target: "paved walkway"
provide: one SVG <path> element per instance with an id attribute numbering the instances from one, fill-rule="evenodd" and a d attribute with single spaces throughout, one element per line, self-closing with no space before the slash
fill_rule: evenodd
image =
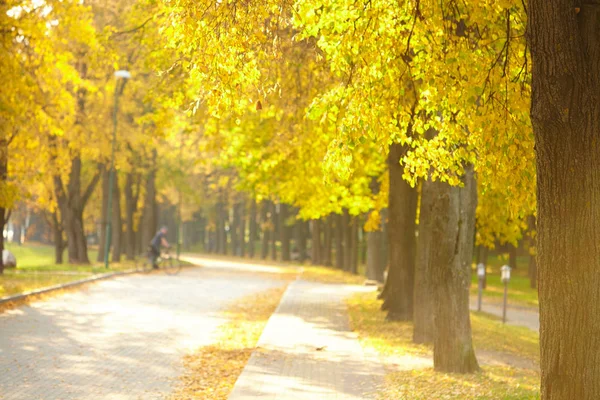
<path id="1" fill-rule="evenodd" d="M 534 307 L 526 308 L 523 307 L 515 308 L 509 305 L 507 309 L 507 323 L 513 325 L 526 327 L 539 332 L 539 313 Z M 482 311 L 502 318 L 503 312 L 502 305 L 492 304 L 486 304 L 485 298 L 482 303 Z M 477 298 L 472 296 L 470 303 L 471 310 L 477 310 Z"/>
<path id="2" fill-rule="evenodd" d="M 162 398 L 171 391 L 172 384 L 183 371 L 182 356 L 194 348 L 210 343 L 216 328 L 223 322 L 219 312 L 236 298 L 281 285 L 282 281 L 249 274 L 226 272 L 223 268 L 212 269 L 209 261 L 204 261 L 205 268 L 184 269 L 177 277 L 158 274 L 128 276 L 98 283 L 85 290 L 71 293 L 0 314 L 0 398 L 9 400 L 128 399 L 150 400 Z"/>
<path id="3" fill-rule="evenodd" d="M 239 378 L 229 398 L 231 400 L 267 399 L 306 400 L 329 400 L 338 399 L 351 400 L 371 398 L 377 391 L 377 386 L 383 383 L 384 370 L 376 355 L 365 354 L 356 336 L 350 329 L 344 298 L 354 292 L 374 289 L 357 286 L 313 283 L 299 280 L 290 285 L 277 310 L 270 319 L 248 364 Z"/>

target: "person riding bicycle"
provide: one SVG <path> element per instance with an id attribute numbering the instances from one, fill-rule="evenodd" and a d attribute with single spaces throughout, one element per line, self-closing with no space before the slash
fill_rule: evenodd
<path id="1" fill-rule="evenodd" d="M 166 239 L 166 235 L 168 230 L 166 226 L 162 226 L 158 232 L 156 233 L 151 242 L 150 246 L 150 250 L 152 261 L 152 265 L 154 269 L 158 269 L 157 260 L 161 253 L 160 248 L 161 250 L 161 245 L 166 248 L 171 247 Z"/>

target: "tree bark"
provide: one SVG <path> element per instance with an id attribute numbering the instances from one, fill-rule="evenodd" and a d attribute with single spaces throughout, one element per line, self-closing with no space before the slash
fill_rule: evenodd
<path id="1" fill-rule="evenodd" d="M 231 236 L 232 250 L 231 252 L 233 256 L 239 256 L 240 254 L 239 232 L 240 228 L 240 203 L 235 203 L 232 208 L 233 208 L 232 217 L 233 215 L 230 231 Z"/>
<path id="2" fill-rule="evenodd" d="M 156 178 L 156 159 L 157 155 L 156 150 L 153 150 L 150 167 L 146 178 L 145 189 L 144 206 L 142 212 L 142 217 L 140 233 L 141 241 L 141 251 L 145 252 L 151 241 L 158 229 L 158 210 L 156 202 L 156 186 L 155 182 Z"/>
<path id="3" fill-rule="evenodd" d="M 388 273 L 384 288 L 380 296 L 383 300 L 382 309 L 388 312 L 387 319 L 407 321 L 413 319 L 413 298 L 414 280 L 416 208 L 417 204 L 417 191 L 402 179 L 403 169 L 399 162 L 406 152 L 406 148 L 396 143 L 391 145 L 388 159 L 389 169 L 388 239 L 388 260 L 389 264 Z"/>
<path id="4" fill-rule="evenodd" d="M 312 236 L 311 245 L 312 255 L 311 260 L 313 265 L 321 265 L 321 221 L 317 219 L 313 219 L 311 222 L 311 228 Z"/>
<path id="5" fill-rule="evenodd" d="M 69 182 L 65 188 L 61 176 L 57 175 L 54 176 L 54 188 L 63 223 L 67 236 L 68 253 L 69 263 L 78 264 L 89 264 L 86 239 L 83 220 L 83 214 L 85 206 L 92 194 L 94 189 L 100 178 L 100 168 L 83 192 L 81 186 L 81 172 L 82 164 L 79 156 L 75 156 L 71 161 L 71 166 L 69 176 Z"/>
<path id="6" fill-rule="evenodd" d="M 434 216 L 432 208 L 434 205 L 435 198 L 439 194 L 435 192 L 437 187 L 430 179 L 426 179 L 422 182 L 417 244 L 416 249 L 415 278 L 414 291 L 414 311 L 413 342 L 420 344 L 433 342 L 434 333 L 433 297 L 432 270 L 431 259 L 436 247 L 432 239 L 432 220 L 438 216 Z"/>
<path id="7" fill-rule="evenodd" d="M 125 251 L 128 260 L 135 260 L 136 234 L 134 226 L 134 216 L 138 208 L 139 191 L 140 177 L 130 172 L 126 175 L 125 194 L 126 229 L 125 242 Z"/>
<path id="8" fill-rule="evenodd" d="M 511 244 L 509 244 L 509 266 L 513 269 L 517 270 L 517 247 Z"/>
<path id="9" fill-rule="evenodd" d="M 108 188 L 109 176 L 108 171 L 105 165 L 101 165 L 101 190 L 102 194 L 101 217 L 100 227 L 99 246 L 99 250 L 97 256 L 97 262 L 104 263 L 104 251 L 106 243 L 106 233 L 107 225 L 108 217 L 107 219 L 108 195 Z"/>
<path id="10" fill-rule="evenodd" d="M 431 241 L 435 245 L 430 261 L 430 266 L 433 288 L 435 333 L 434 338 L 434 367 L 436 371 L 460 373 L 469 373 L 479 370 L 472 343 L 469 302 L 469 293 L 475 223 L 475 213 L 477 198 L 477 190 L 472 166 L 467 166 L 463 178 L 464 188 L 452 187 L 439 181 L 431 183 L 435 194 L 432 207 L 432 232 Z"/>
<path id="11" fill-rule="evenodd" d="M 255 247 L 258 236 L 257 211 L 257 207 L 256 200 L 253 198 L 250 206 L 249 225 L 249 248 L 248 253 L 250 258 L 254 258 L 255 254 Z"/>
<path id="12" fill-rule="evenodd" d="M 352 261 L 351 234 L 351 230 L 352 232 L 350 217 L 348 210 L 344 208 L 342 216 L 342 231 L 344 251 L 343 250 L 344 257 L 343 255 L 344 265 L 344 270 L 349 272 L 352 268 Z"/>
<path id="13" fill-rule="evenodd" d="M 240 257 L 245 257 L 246 251 L 246 208 L 246 204 L 244 200 L 242 200 L 239 205 L 240 210 L 239 211 L 239 238 L 238 240 L 240 249 L 239 253 Z"/>
<path id="14" fill-rule="evenodd" d="M 528 218 L 529 230 L 528 234 L 529 238 L 529 252 L 530 256 L 529 263 L 528 273 L 530 280 L 530 287 L 533 289 L 537 288 L 537 276 L 536 243 L 536 219 L 533 215 Z"/>
<path id="15" fill-rule="evenodd" d="M 112 223 L 112 260 L 114 262 L 120 262 L 121 258 L 123 237 L 122 236 L 122 225 L 120 193 L 119 180 L 118 174 L 115 171 L 113 192 Z"/>
<path id="16" fill-rule="evenodd" d="M 290 230 L 286 223 L 287 217 L 288 219 L 289 208 L 287 204 L 282 203 L 280 204 L 279 223 L 280 229 L 281 251 L 281 255 L 282 261 L 290 261 Z"/>
<path id="17" fill-rule="evenodd" d="M 270 206 L 267 201 L 263 201 L 261 205 L 261 217 L 263 238 L 262 239 L 262 248 L 261 257 L 263 260 L 267 259 L 270 241 L 269 215 L 269 210 Z"/>
<path id="18" fill-rule="evenodd" d="M 298 220 L 295 225 L 296 235 L 296 244 L 299 255 L 299 261 L 304 262 L 307 257 L 307 237 L 306 228 L 307 222 L 303 220 Z"/>
<path id="19" fill-rule="evenodd" d="M 335 242 L 336 264 L 336 268 L 341 270 L 345 269 L 344 266 L 344 258 L 343 235 L 343 216 L 340 214 L 335 214 Z"/>
<path id="20" fill-rule="evenodd" d="M 350 238 L 350 244 L 349 248 L 350 256 L 350 272 L 354 274 L 358 274 L 359 254 L 359 245 L 358 224 L 359 216 L 351 216 L 351 223 L 349 228 Z"/>
<path id="21" fill-rule="evenodd" d="M 271 244 L 271 258 L 273 261 L 277 261 L 277 238 L 278 228 L 277 230 L 278 223 L 278 219 L 277 206 L 275 202 L 271 202 L 271 219 L 273 230 L 271 236 L 272 241 Z"/>
<path id="22" fill-rule="evenodd" d="M 324 219 L 323 240 L 324 238 L 322 253 L 323 264 L 326 266 L 332 266 L 332 242 L 333 226 L 332 228 L 333 220 L 333 215 L 331 214 Z"/>
<path id="23" fill-rule="evenodd" d="M 541 396 L 544 400 L 569 399 L 600 399 L 600 349 L 600 246 L 600 231 L 597 226 L 600 219 L 600 105 L 600 42 L 598 38 L 600 15 L 600 2 L 596 0 L 583 2 L 531 0 L 528 4 L 528 37 L 533 59 L 531 116 L 536 145 L 538 218 L 537 225 L 539 302 L 540 306 Z"/>

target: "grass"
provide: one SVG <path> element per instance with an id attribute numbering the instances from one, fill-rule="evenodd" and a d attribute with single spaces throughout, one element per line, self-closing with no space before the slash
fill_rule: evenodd
<path id="1" fill-rule="evenodd" d="M 431 361 L 432 349 L 431 345 L 416 345 L 412 343 L 412 324 L 405 322 L 385 322 L 385 313 L 380 310 L 380 302 L 373 293 L 356 294 L 348 300 L 349 313 L 352 327 L 357 333 L 363 346 L 378 352 L 385 361 L 388 370 L 385 387 L 380 394 L 382 399 L 424 400 L 433 399 L 539 399 L 539 373 L 536 368 L 515 367 L 504 365 L 484 365 L 481 372 L 473 374 L 451 374 L 434 372 Z M 534 365 L 539 361 L 539 340 L 536 333 L 525 328 L 506 326 L 499 321 L 484 314 L 472 314 L 473 339 L 477 354 L 490 353 L 500 361 L 508 359 L 513 361 L 528 360 Z M 523 364 L 515 361 L 514 365 Z"/>
<path id="2" fill-rule="evenodd" d="M 227 399 L 238 377 L 246 365 L 270 316 L 275 310 L 286 288 L 287 284 L 279 288 L 269 290 L 257 295 L 248 296 L 237 301 L 231 305 L 224 316 L 230 320 L 218 330 L 216 344 L 200 348 L 184 358 L 186 372 L 180 379 L 180 384 L 170 398 L 174 400 L 189 399 L 223 400 Z"/>
<path id="3" fill-rule="evenodd" d="M 11 270 L 7 270 L 4 275 L 0 276 L 0 297 L 4 297 L 31 291 L 42 288 L 70 282 L 89 277 L 89 274 L 58 275 L 54 274 L 42 274 L 34 272 L 30 273 L 14 273 L 17 271 Z"/>
<path id="4" fill-rule="evenodd" d="M 537 289 L 531 289 L 527 267 L 528 257 L 518 257 L 518 269 L 511 271 L 511 278 L 508 289 L 508 303 L 514 305 L 528 307 L 535 307 L 539 306 Z M 501 281 L 500 276 L 500 268 L 507 263 L 506 257 L 499 255 L 490 255 L 488 258 L 487 273 L 487 286 L 483 293 L 483 301 L 498 303 L 502 301 L 504 290 L 504 285 Z M 478 284 L 475 266 L 473 264 L 471 295 L 476 296 L 478 292 Z"/>
<path id="5" fill-rule="evenodd" d="M 85 265 L 55 264 L 54 246 L 30 242 L 23 245 L 7 243 L 6 248 L 14 254 L 17 260 L 17 269 L 6 269 L 3 275 L 0 275 L 0 297 L 8 296 L 51 286 L 70 282 L 82 279 L 91 275 L 130 269 L 136 266 L 135 261 L 123 261 L 119 263 L 111 263 L 109 270 L 105 269 L 103 264 L 95 262 L 98 252 L 96 248 L 89 248 L 88 255 L 93 264 Z"/>
<path id="6" fill-rule="evenodd" d="M 314 266 L 304 266 L 303 268 L 302 279 L 312 281 L 326 283 L 334 283 L 357 284 L 364 284 L 366 278 L 363 276 L 354 274 L 330 267 Z"/>

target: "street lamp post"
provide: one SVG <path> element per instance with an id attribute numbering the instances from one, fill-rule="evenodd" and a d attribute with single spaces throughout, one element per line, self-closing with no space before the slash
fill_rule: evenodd
<path id="1" fill-rule="evenodd" d="M 112 142 L 111 165 L 109 176 L 108 196 L 107 203 L 107 226 L 105 240 L 104 256 L 105 268 L 109 269 L 109 252 L 112 233 L 111 231 L 112 227 L 112 201 L 115 171 L 115 160 L 116 138 L 117 131 L 118 111 L 119 81 L 123 79 L 123 86 L 126 80 L 131 78 L 131 74 L 125 70 L 119 70 L 114 73 L 114 75 L 117 81 L 115 85 L 114 114 L 113 112 L 113 133 Z"/>
<path id="2" fill-rule="evenodd" d="M 504 282 L 504 289 L 503 310 L 503 323 L 506 323 L 507 301 L 507 296 L 508 284 L 510 280 L 511 271 L 511 267 L 507 265 L 504 265 L 501 269 L 501 279 L 503 284 Z"/>

